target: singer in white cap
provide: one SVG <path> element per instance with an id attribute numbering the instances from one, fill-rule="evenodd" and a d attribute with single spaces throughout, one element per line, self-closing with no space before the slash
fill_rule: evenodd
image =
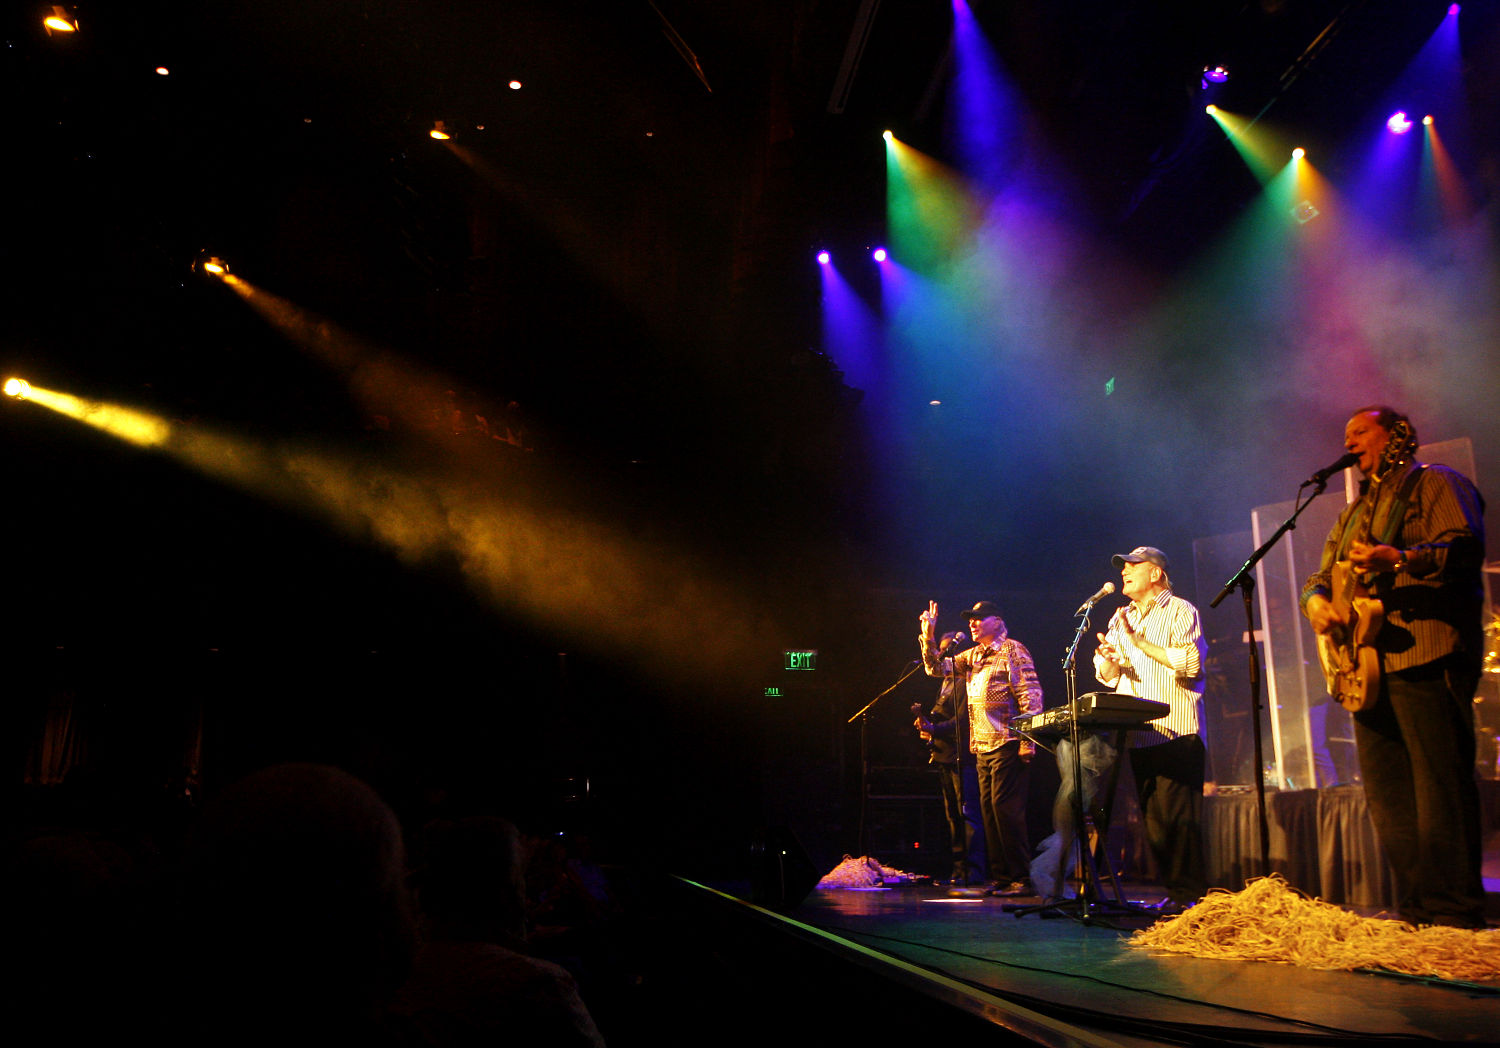
<path id="1" fill-rule="evenodd" d="M 1206 751 L 1202 702 L 1206 648 L 1197 608 L 1172 592 L 1167 555 L 1155 547 L 1140 546 L 1128 553 L 1114 556 L 1111 563 L 1122 572 L 1121 593 L 1131 601 L 1112 616 L 1106 632 L 1098 634 L 1099 645 L 1093 660 L 1097 679 L 1117 692 L 1168 703 L 1169 714 L 1132 733 L 1130 758 L 1148 842 L 1173 910 L 1193 905 L 1207 890 L 1201 818 L 1205 777 Z"/>

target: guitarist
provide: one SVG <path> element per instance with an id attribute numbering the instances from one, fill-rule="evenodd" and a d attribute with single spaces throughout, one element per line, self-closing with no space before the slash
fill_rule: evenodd
<path id="1" fill-rule="evenodd" d="M 1410 923 L 1484 927 L 1479 804 L 1474 775 L 1475 747 L 1472 701 L 1478 683 L 1483 646 L 1481 627 L 1484 501 L 1470 480 L 1446 467 L 1415 462 L 1416 433 L 1407 418 L 1387 406 L 1375 405 L 1356 410 L 1345 427 L 1345 449 L 1356 456 L 1363 478 L 1360 498 L 1348 506 L 1327 538 L 1319 570 L 1306 581 L 1300 602 L 1318 636 L 1339 639 L 1350 624 L 1349 610 L 1332 601 L 1334 566 L 1344 560 L 1383 608 L 1383 622 L 1372 640 L 1379 661 L 1379 687 L 1373 702 L 1353 714 L 1366 800 L 1383 848 L 1394 869 L 1400 916 Z"/>
<path id="2" fill-rule="evenodd" d="M 963 633 L 944 633 L 938 645 L 939 664 L 946 669 L 937 698 L 929 714 L 924 714 L 921 704 L 913 705 L 914 725 L 929 748 L 929 762 L 938 772 L 952 856 L 951 884 L 960 887 L 986 883 L 987 871 L 984 831 L 979 812 L 979 786 L 973 756 L 969 753 L 968 704 L 962 680 L 952 670 L 951 657 L 963 647 Z"/>

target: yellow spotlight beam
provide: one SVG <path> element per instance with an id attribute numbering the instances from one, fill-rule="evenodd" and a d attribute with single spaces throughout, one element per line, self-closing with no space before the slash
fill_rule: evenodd
<path id="1" fill-rule="evenodd" d="M 1423 174 L 1435 181 L 1445 223 L 1451 226 L 1459 224 L 1472 210 L 1473 203 L 1463 179 L 1447 150 L 1434 122 L 1428 117 L 1424 122 L 1424 150 Z"/>
<path id="2" fill-rule="evenodd" d="M 1207 114 L 1217 122 L 1247 165 L 1263 185 L 1271 181 L 1284 165 L 1289 146 L 1283 136 L 1247 117 L 1210 105 L 1206 109 Z"/>
<path id="3" fill-rule="evenodd" d="M 69 394 L 34 386 L 20 379 L 9 379 L 5 385 L 5 392 L 20 399 L 31 401 L 141 447 L 158 447 L 166 443 L 172 434 L 172 424 L 156 416 L 114 404 L 81 398 Z"/>
<path id="4" fill-rule="evenodd" d="M 34 402 L 131 443 L 158 450 L 204 474 L 324 521 L 358 541 L 372 542 L 414 565 L 442 555 L 456 556 L 475 591 L 493 606 L 520 612 L 566 637 L 575 634 L 580 608 L 599 607 L 610 612 L 590 619 L 588 628 L 624 657 L 663 671 L 696 675 L 708 664 L 723 678 L 745 674 L 744 685 L 759 677 L 766 652 L 778 650 L 779 627 L 748 597 L 715 580 L 719 573 L 677 545 L 636 538 L 615 521 L 565 513 L 553 505 L 531 507 L 521 499 L 477 489 L 468 475 L 403 471 L 316 448 L 264 444 L 194 426 L 178 425 L 148 413 L 33 386 L 18 378 L 4 384 L 7 394 Z M 680 638 L 695 636 L 694 660 L 681 660 Z M 700 624 L 712 617 L 716 628 L 704 635 Z"/>
<path id="5" fill-rule="evenodd" d="M 432 405 L 446 402 L 446 391 L 455 386 L 449 377 L 410 364 L 393 351 L 369 341 L 314 312 L 263 289 L 234 274 L 226 273 L 220 278 L 273 327 L 344 378 L 361 406 L 370 413 L 392 416 L 418 429 L 426 426 Z"/>

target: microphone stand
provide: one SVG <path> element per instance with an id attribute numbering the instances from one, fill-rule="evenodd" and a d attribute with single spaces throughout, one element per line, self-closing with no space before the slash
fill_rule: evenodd
<path id="1" fill-rule="evenodd" d="M 1261 666 L 1254 636 L 1254 617 L 1252 596 L 1255 584 L 1252 570 L 1285 534 L 1296 527 L 1296 520 L 1316 496 L 1325 492 L 1328 477 L 1316 475 L 1303 485 L 1297 494 L 1300 500 L 1302 488 L 1315 485 L 1313 492 L 1296 506 L 1292 513 L 1227 582 L 1209 606 L 1215 609 L 1233 589 L 1238 588 L 1242 594 L 1248 641 L 1248 670 L 1250 689 L 1250 717 L 1253 731 L 1258 828 L 1260 852 L 1260 876 L 1270 874 L 1269 828 L 1266 805 L 1264 777 L 1263 741 L 1261 725 Z"/>
<path id="2" fill-rule="evenodd" d="M 896 681 L 878 694 L 868 703 L 848 719 L 846 723 L 860 722 L 861 793 L 858 826 L 859 852 L 861 856 L 868 856 L 866 836 L 867 829 L 866 823 L 869 783 L 869 763 L 867 730 L 869 713 L 881 699 L 892 692 L 913 675 L 917 669 L 923 666 L 923 660 L 919 658 L 908 666 Z"/>
<path id="3" fill-rule="evenodd" d="M 1030 913 L 1073 916 L 1084 924 L 1109 924 L 1100 917 L 1105 906 L 1094 854 L 1088 838 L 1081 752 L 1082 733 L 1079 726 L 1076 657 L 1080 643 L 1090 628 L 1090 618 L 1095 602 L 1090 600 L 1078 611 L 1079 619 L 1073 640 L 1062 661 L 1068 704 L 1068 731 L 1072 748 L 1073 794 L 1071 800 L 1081 884 L 1074 899 L 1014 908 L 1012 912 L 1019 918 Z M 1061 893 L 1071 848 L 1059 841 L 1062 848 L 1057 885 Z M 1122 900 L 1113 907 L 1120 913 L 1143 912 Z M 1123 758 L 1123 745 L 1115 757 L 1117 761 Z"/>

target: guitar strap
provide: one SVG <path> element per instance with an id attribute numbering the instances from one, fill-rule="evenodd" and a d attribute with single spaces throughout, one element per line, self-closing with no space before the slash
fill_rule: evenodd
<path id="1" fill-rule="evenodd" d="M 1380 535 L 1373 540 L 1378 544 L 1390 544 L 1400 527 L 1417 481 L 1425 468 L 1425 464 L 1416 463 L 1405 479 L 1388 508 Z M 1363 505 L 1348 517 L 1338 548 L 1338 559 L 1346 558 L 1352 538 L 1367 516 L 1376 512 L 1377 507 L 1372 505 L 1368 499 L 1362 499 Z"/>
<path id="2" fill-rule="evenodd" d="M 1395 537 L 1404 519 L 1406 509 L 1409 503 L 1416 484 L 1425 468 L 1425 464 L 1416 463 L 1404 480 L 1386 516 L 1378 544 L 1389 545 Z"/>

